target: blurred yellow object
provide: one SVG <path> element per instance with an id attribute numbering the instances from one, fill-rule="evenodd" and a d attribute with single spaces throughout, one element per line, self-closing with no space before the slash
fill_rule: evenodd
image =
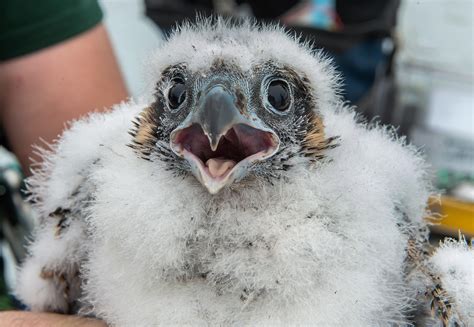
<path id="1" fill-rule="evenodd" d="M 455 236 L 459 236 L 459 231 L 467 237 L 474 237 L 474 203 L 470 202 L 465 202 L 453 197 L 447 196 L 442 196 L 440 200 L 431 201 L 430 208 L 433 212 L 440 214 L 440 217 L 435 219 L 429 219 L 436 224 L 430 226 L 431 230 L 437 233 L 445 235 Z"/>

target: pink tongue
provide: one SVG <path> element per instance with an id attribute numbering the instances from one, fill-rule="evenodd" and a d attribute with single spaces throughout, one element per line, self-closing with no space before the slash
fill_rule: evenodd
<path id="1" fill-rule="evenodd" d="M 228 171 L 234 167 L 236 163 L 232 160 L 220 158 L 211 158 L 206 162 L 206 166 L 208 167 L 210 175 L 215 178 L 223 176 Z"/>

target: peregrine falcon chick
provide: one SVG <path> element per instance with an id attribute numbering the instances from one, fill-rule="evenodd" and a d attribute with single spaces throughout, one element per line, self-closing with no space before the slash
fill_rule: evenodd
<path id="1" fill-rule="evenodd" d="M 414 148 L 395 136 L 391 129 L 363 123 L 338 95 L 338 78 L 329 60 L 321 53 L 275 26 L 261 26 L 247 22 L 235 24 L 219 19 L 181 26 L 156 53 L 150 74 L 154 91 L 148 94 L 149 101 L 121 103 L 105 113 L 95 113 L 72 124 L 50 150 L 43 151 L 44 162 L 28 183 L 40 220 L 27 259 L 20 271 L 16 294 L 31 310 L 95 315 L 113 326 L 197 325 L 261 325 L 380 326 L 413 324 L 419 312 L 426 312 L 425 322 L 444 325 L 472 321 L 469 310 L 474 295 L 472 276 L 473 251 L 464 243 L 448 243 L 433 260 L 426 253 L 426 205 L 431 189 L 424 162 Z M 453 276 L 443 265 L 443 253 L 462 252 L 464 263 L 456 270 L 460 275 L 444 285 L 444 276 Z M 457 304 L 458 285 L 467 280 L 466 293 Z"/>

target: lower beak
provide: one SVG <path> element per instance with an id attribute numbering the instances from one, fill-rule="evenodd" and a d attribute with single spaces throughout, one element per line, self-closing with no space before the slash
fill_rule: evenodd
<path id="1" fill-rule="evenodd" d="M 257 127 L 254 123 L 258 120 L 251 120 L 244 116 L 236 105 L 236 97 L 223 86 L 218 84 L 208 90 L 200 100 L 197 110 L 191 113 L 183 123 L 171 133 L 171 148 L 178 156 L 182 157 L 188 161 L 195 176 L 211 194 L 216 194 L 224 187 L 243 178 L 246 174 L 250 165 L 257 161 L 265 160 L 275 154 L 279 146 L 279 140 L 276 134 L 269 129 L 262 126 Z"/>

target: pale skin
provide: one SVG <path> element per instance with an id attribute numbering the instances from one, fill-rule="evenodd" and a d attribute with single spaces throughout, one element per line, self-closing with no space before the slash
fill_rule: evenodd
<path id="1" fill-rule="evenodd" d="M 28 175 L 31 162 L 28 158 L 32 156 L 32 145 L 41 143 L 40 139 L 50 142 L 58 137 L 68 122 L 94 110 L 102 110 L 127 98 L 127 91 L 105 29 L 101 24 L 94 28 L 80 35 L 59 44 L 34 53 L 0 63 L 0 119 L 4 130 L 12 149 Z"/>
<path id="2" fill-rule="evenodd" d="M 66 122 L 80 117 L 92 111 L 100 111 L 126 99 L 128 94 L 105 29 L 101 24 L 88 31 L 54 46 L 33 53 L 0 63 L 0 119 L 4 132 L 13 151 L 18 158 L 26 174 L 30 172 L 31 158 L 38 160 L 33 153 L 32 144 L 41 144 L 40 139 L 50 143 L 59 136 L 66 126 Z M 74 316 L 45 313 L 19 312 L 0 312 L 0 327 L 22 326 L 20 327 L 62 326 L 66 327 L 85 326 L 95 327 L 106 326 L 102 321 Z"/>
<path id="3" fill-rule="evenodd" d="M 108 327 L 105 323 L 99 320 L 88 318 L 84 318 L 76 316 L 72 316 L 48 313 L 15 312 L 0 312 L 0 327 L 73 327 Z"/>

